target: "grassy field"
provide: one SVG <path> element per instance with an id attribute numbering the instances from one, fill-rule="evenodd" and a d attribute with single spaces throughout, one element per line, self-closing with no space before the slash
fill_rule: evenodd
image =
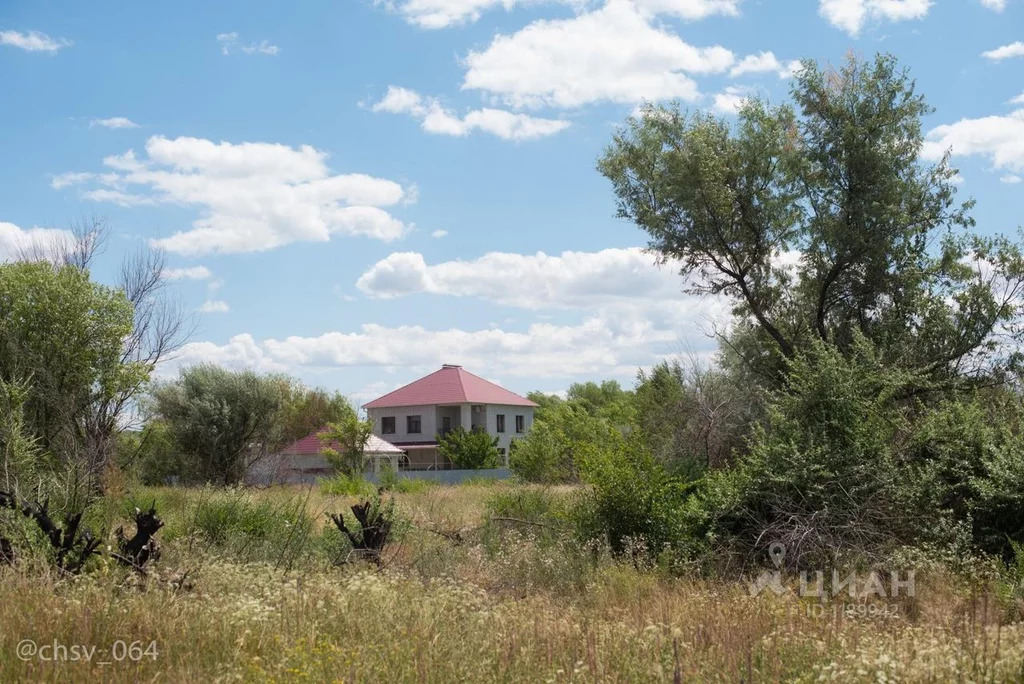
<path id="1" fill-rule="evenodd" d="M 915 596 L 884 606 L 851 601 L 822 604 L 768 593 L 752 598 L 746 582 L 679 577 L 614 561 L 597 545 L 580 545 L 563 529 L 563 513 L 574 491 L 484 484 L 424 489 L 394 496 L 403 520 L 381 570 L 363 563 L 340 564 L 345 548 L 326 514 L 345 510 L 354 499 L 301 489 L 242 491 L 139 489 L 108 499 L 89 522 L 98 528 L 124 524 L 134 505 L 155 503 L 167 526 L 160 532 L 164 554 L 145 579 L 97 559 L 99 566 L 77 578 L 61 579 L 27 559 L 15 568 L 0 567 L 0 681 L 252 681 L 285 680 L 398 682 L 789 681 L 1019 681 L 1024 679 L 1024 629 L 981 582 L 944 573 L 919 573 Z M 20 650 L 27 639 L 42 648 L 30 657 Z M 88 660 L 82 650 L 75 661 L 73 645 L 96 649 Z"/>

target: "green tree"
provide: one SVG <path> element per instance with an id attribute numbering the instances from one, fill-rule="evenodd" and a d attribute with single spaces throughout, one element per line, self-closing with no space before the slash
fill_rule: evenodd
<path id="1" fill-rule="evenodd" d="M 559 405 L 563 403 L 563 399 L 555 394 L 548 394 L 538 391 L 532 391 L 527 393 L 527 399 L 539 405 L 534 411 L 534 417 L 535 421 L 541 419 L 549 412 L 553 410 Z"/>
<path id="2" fill-rule="evenodd" d="M 707 114 L 685 114 L 677 108 L 648 108 L 616 136 L 598 165 L 614 186 L 620 214 L 645 229 L 662 261 L 678 267 L 695 292 L 721 294 L 732 300 L 736 317 L 752 331 L 745 361 L 759 366 L 778 383 L 786 364 L 816 341 L 850 354 L 857 334 L 875 344 L 884 363 L 918 371 L 907 378 L 955 382 L 1012 368 L 1020 358 L 1013 346 L 994 344 L 998 334 L 1018 340 L 1024 268 L 1018 248 L 1005 239 L 970 236 L 972 202 L 955 203 L 955 174 L 947 155 L 934 165 L 922 164 L 922 117 L 931 111 L 906 71 L 899 69 L 893 57 L 882 55 L 867 63 L 851 57 L 838 71 L 821 71 L 813 61 L 805 61 L 795 78 L 792 93 L 796 109 L 748 99 L 734 126 Z"/>
<path id="3" fill-rule="evenodd" d="M 346 404 L 348 410 L 339 421 L 329 424 L 324 432 L 320 433 L 320 440 L 323 445 L 322 452 L 333 467 L 350 477 L 361 477 L 367 467 L 365 449 L 373 430 L 373 423 L 369 420 L 360 420 L 355 410 Z"/>
<path id="4" fill-rule="evenodd" d="M 154 416 L 165 422 L 193 477 L 226 485 L 238 482 L 250 464 L 266 454 L 274 434 L 275 424 L 282 402 L 281 384 L 271 376 L 262 376 L 250 371 L 232 371 L 210 364 L 202 364 L 183 369 L 177 380 L 157 384 L 152 394 Z"/>
<path id="5" fill-rule="evenodd" d="M 450 431 L 446 434 L 437 436 L 439 453 L 453 462 L 458 468 L 467 469 L 473 469 L 496 468 L 502 466 L 501 457 L 497 447 L 498 439 L 490 436 L 486 431 L 478 429 L 467 431 L 460 426 Z"/>
<path id="6" fill-rule="evenodd" d="M 723 370 L 694 363 L 686 365 L 677 360 L 661 362 L 648 371 L 639 371 L 633 400 L 636 424 L 644 436 L 647 449 L 654 457 L 672 471 L 693 479 L 709 469 L 727 465 L 744 441 L 754 420 L 757 403 L 756 397 L 750 397 L 750 388 L 745 389 Z"/>
<path id="7" fill-rule="evenodd" d="M 168 425 L 163 420 L 156 419 L 148 421 L 140 430 L 125 431 L 119 435 L 117 447 L 117 464 L 122 471 L 137 479 L 143 484 L 153 486 L 166 485 L 175 478 L 185 480 L 193 479 L 190 470 L 193 464 L 190 459 L 182 455 Z"/>
<path id="8" fill-rule="evenodd" d="M 321 388 L 310 388 L 294 378 L 283 376 L 276 376 L 281 384 L 282 400 L 281 411 L 276 419 L 277 431 L 270 447 L 271 451 L 284 447 L 332 423 L 338 423 L 347 419 L 354 411 L 345 396 L 338 392 L 331 393 Z"/>
<path id="9" fill-rule="evenodd" d="M 609 420 L 612 424 L 621 428 L 630 424 L 633 418 L 632 392 L 622 389 L 619 383 L 614 380 L 606 380 L 599 384 L 591 381 L 584 383 L 573 383 L 569 388 L 566 394 L 566 401 L 575 405 L 585 410 L 591 415 Z"/>
<path id="10" fill-rule="evenodd" d="M 43 452 L 83 465 L 86 472 L 98 477 L 110 454 L 105 441 L 118 430 L 117 419 L 123 412 L 100 411 L 104 407 L 129 395 L 147 379 L 152 366 L 125 356 L 125 342 L 133 333 L 133 306 L 123 291 L 92 282 L 87 271 L 72 265 L 55 265 L 48 262 L 19 262 L 0 265 L 0 382 L 9 387 L 23 386 L 26 390 L 20 404 L 25 430 Z"/>
<path id="11" fill-rule="evenodd" d="M 620 433 L 608 420 L 595 416 L 579 403 L 564 401 L 547 410 L 540 419 L 535 420 L 528 434 L 523 438 L 513 442 L 509 459 L 510 469 L 520 477 L 528 481 L 553 483 L 564 482 L 574 482 L 578 480 L 578 457 L 584 450 L 606 442 Z"/>

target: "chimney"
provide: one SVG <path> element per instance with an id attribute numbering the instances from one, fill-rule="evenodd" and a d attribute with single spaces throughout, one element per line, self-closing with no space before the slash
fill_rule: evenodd
<path id="1" fill-rule="evenodd" d="M 448 369 L 453 368 L 457 369 L 462 367 L 461 365 L 451 364 L 443 364 L 441 369 Z"/>

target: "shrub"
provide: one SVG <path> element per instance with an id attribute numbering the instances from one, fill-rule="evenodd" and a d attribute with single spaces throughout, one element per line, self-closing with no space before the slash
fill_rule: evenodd
<path id="1" fill-rule="evenodd" d="M 343 473 L 339 473 L 333 477 L 319 480 L 319 484 L 323 493 L 344 496 L 370 496 L 377 490 L 373 483 L 366 480 L 360 475 L 348 475 Z"/>
<path id="2" fill-rule="evenodd" d="M 691 538 L 685 514 L 690 485 L 672 475 L 644 449 L 642 435 L 634 433 L 628 438 L 613 439 L 601 447 L 588 449 L 581 454 L 580 462 L 581 476 L 590 488 L 572 513 L 579 533 L 584 539 L 605 541 L 615 556 L 629 555 L 636 561 L 652 562 L 667 552 L 669 556 L 677 555 L 690 544 Z"/>
<path id="3" fill-rule="evenodd" d="M 584 450 L 597 448 L 621 433 L 606 419 L 592 415 L 581 406 L 565 402 L 553 405 L 544 411 L 543 418 L 536 420 L 527 436 L 513 443 L 509 459 L 510 469 L 519 477 L 528 482 L 552 484 L 577 482 L 579 478 L 579 456 Z"/>
<path id="4" fill-rule="evenodd" d="M 934 542 L 942 541 L 941 532 L 955 523 L 967 527 L 972 544 L 982 552 L 999 554 L 1007 561 L 1014 556 L 1012 541 L 1024 542 L 1024 418 L 1020 398 L 1005 390 L 995 390 L 995 396 L 976 394 L 966 398 L 947 400 L 923 417 L 915 427 L 904 453 L 904 459 L 910 463 L 910 476 L 904 479 L 908 506 L 918 512 L 919 532 L 923 539 Z"/>
<path id="5" fill-rule="evenodd" d="M 762 555 L 773 542 L 785 545 L 787 565 L 829 563 L 838 555 L 874 554 L 907 537 L 913 512 L 900 506 L 899 473 L 889 447 L 907 424 L 893 397 L 907 379 L 882 368 L 865 342 L 848 359 L 830 347 L 818 346 L 814 353 L 802 356 L 792 364 L 788 389 L 775 393 L 765 423 L 755 428 L 749 451 L 736 470 L 712 474 L 702 488 L 702 499 L 710 520 L 709 534 L 721 539 L 746 562 Z"/>
<path id="6" fill-rule="evenodd" d="M 360 477 L 366 468 L 367 460 L 365 449 L 367 442 L 372 435 L 372 421 L 362 420 L 353 411 L 340 422 L 331 424 L 318 435 L 323 446 L 322 452 L 329 463 L 342 474 L 351 477 Z"/>
<path id="7" fill-rule="evenodd" d="M 497 447 L 498 439 L 492 437 L 485 431 L 476 429 L 468 431 L 461 427 L 457 427 L 444 435 L 437 435 L 439 453 L 450 460 L 459 468 L 470 469 L 499 468 L 502 464 L 500 454 Z"/>

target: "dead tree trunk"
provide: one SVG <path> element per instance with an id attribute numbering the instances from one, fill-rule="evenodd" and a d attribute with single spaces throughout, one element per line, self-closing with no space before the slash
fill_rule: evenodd
<path id="1" fill-rule="evenodd" d="M 136 508 L 134 519 L 137 531 L 131 539 L 126 538 L 122 527 L 118 527 L 115 534 L 120 552 L 112 555 L 121 563 L 127 565 L 141 573 L 146 563 L 159 557 L 159 546 L 154 537 L 155 533 L 165 524 L 156 516 L 155 504 L 146 512 Z"/>
<path id="2" fill-rule="evenodd" d="M 12 545 L 8 539 L 0 537 L 0 565 L 13 565 L 15 558 Z"/>
<path id="3" fill-rule="evenodd" d="M 96 550 L 102 540 L 93 537 L 90 531 L 86 530 L 79 535 L 79 529 L 82 513 L 66 515 L 63 529 L 57 526 L 50 517 L 48 511 L 48 501 L 31 503 L 23 500 L 19 501 L 15 495 L 0 491 L 0 508 L 8 508 L 14 510 L 20 510 L 22 514 L 33 519 L 49 541 L 51 546 L 56 551 L 55 563 L 58 568 L 71 574 L 77 574 L 91 555 L 98 554 Z"/>
<path id="4" fill-rule="evenodd" d="M 354 552 L 358 557 L 373 561 L 378 567 L 382 565 L 382 552 L 388 541 L 393 523 L 390 506 L 386 507 L 379 502 L 365 501 L 351 506 L 351 511 L 361 527 L 357 530 L 351 530 L 346 526 L 343 514 L 331 514 L 330 517 L 339 530 L 349 539 Z"/>

